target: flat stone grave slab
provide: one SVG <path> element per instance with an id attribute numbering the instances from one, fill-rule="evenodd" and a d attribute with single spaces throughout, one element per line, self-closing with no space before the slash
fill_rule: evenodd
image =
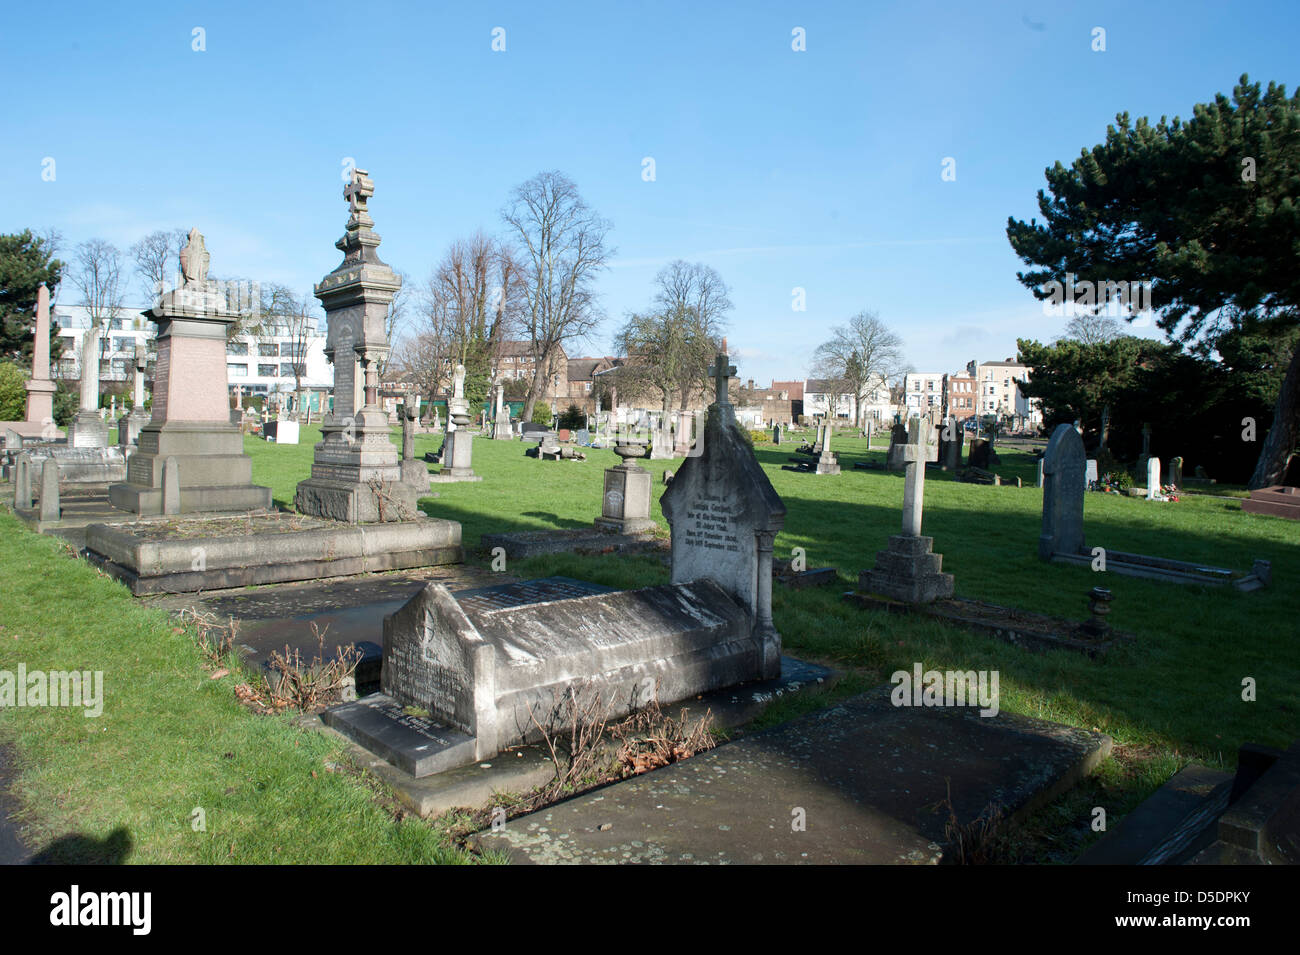
<path id="1" fill-rule="evenodd" d="M 830 708 L 743 738 L 687 760 L 572 799 L 474 836 L 476 848 L 502 850 L 521 863 L 932 864 L 942 861 L 947 810 L 936 807 L 950 795 L 958 819 L 968 823 L 996 802 L 1013 822 L 1073 786 L 1110 753 L 1109 736 L 1006 713 L 987 718 L 966 707 L 894 707 L 888 685 Z M 791 826 L 800 812 L 807 825 L 802 832 Z"/>
<path id="2" fill-rule="evenodd" d="M 629 534 L 606 531 L 591 527 L 485 534 L 480 537 L 480 550 L 490 554 L 497 547 L 503 548 L 508 559 L 515 560 L 555 553 L 623 553 L 656 550 L 667 551 L 667 542 L 654 537 L 652 532 Z"/>
<path id="3" fill-rule="evenodd" d="M 339 648 L 357 648 L 362 655 L 355 674 L 359 694 L 379 690 L 383 619 L 401 607 L 431 579 L 455 588 L 479 586 L 502 577 L 479 568 L 459 564 L 332 579 L 326 582 L 310 581 L 189 594 L 154 595 L 144 598 L 148 604 L 173 613 L 185 609 L 212 614 L 222 623 L 233 617 L 238 623 L 236 642 L 243 660 L 254 668 L 266 668 L 272 652 L 296 651 L 310 661 L 321 649 L 312 631 L 313 622 L 323 635 L 326 658 L 333 658 Z"/>
<path id="4" fill-rule="evenodd" d="M 87 559 L 125 583 L 136 596 L 153 593 L 184 592 L 315 579 L 460 562 L 463 558 L 459 522 L 428 518 L 415 521 L 355 524 L 291 513 L 252 513 L 242 516 L 189 516 L 110 524 L 92 524 L 86 528 Z"/>
<path id="5" fill-rule="evenodd" d="M 418 815 L 429 818 L 455 808 L 477 809 L 487 805 L 496 793 L 525 793 L 552 780 L 555 768 L 543 744 L 531 744 L 511 748 L 486 761 L 466 765 L 418 778 L 328 727 L 320 715 L 307 718 L 303 724 L 338 736 L 347 742 L 349 754 L 356 764 L 372 772 L 392 789 L 399 800 Z M 830 687 L 838 675 L 822 665 L 783 656 L 780 679 L 757 681 L 710 692 L 664 709 L 675 718 L 684 709 L 687 719 L 696 720 L 710 712 L 712 727 L 734 733 L 758 717 L 775 700 L 815 687 Z M 407 715 L 408 724 L 419 726 Z M 446 731 L 433 728 L 434 735 Z M 375 707 L 382 714 L 384 706 Z M 415 734 L 410 739 L 418 745 Z"/>

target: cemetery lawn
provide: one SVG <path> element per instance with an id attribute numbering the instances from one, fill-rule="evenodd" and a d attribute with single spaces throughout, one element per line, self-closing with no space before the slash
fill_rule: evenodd
<path id="1" fill-rule="evenodd" d="M 130 848 L 125 861 L 158 864 L 199 863 L 449 863 L 469 861 L 441 831 L 415 818 L 399 819 L 371 779 L 347 771 L 340 745 L 317 733 L 296 728 L 289 716 L 259 716 L 236 703 L 234 673 L 214 680 L 190 632 L 181 632 L 164 612 L 141 605 L 125 588 L 82 561 L 57 539 L 34 535 L 8 512 L 0 512 L 0 669 L 103 671 L 103 715 L 88 719 L 79 708 L 0 709 L 0 739 L 13 758 L 13 790 L 26 843 L 36 851 L 49 850 L 55 861 L 121 862 L 119 847 Z M 196 831 L 195 809 L 202 809 L 205 831 Z"/>
<path id="2" fill-rule="evenodd" d="M 788 653 L 833 665 L 846 674 L 836 687 L 780 702 L 761 721 L 766 726 L 887 681 L 896 669 L 998 670 L 1003 710 L 1103 731 L 1115 738 L 1115 755 L 1084 783 L 1022 824 L 1017 835 L 1024 858 L 1067 861 L 1098 835 L 1090 830 L 1092 806 L 1106 807 L 1110 826 L 1189 760 L 1231 768 L 1244 741 L 1285 747 L 1296 734 L 1300 705 L 1300 654 L 1295 654 L 1300 528 L 1287 520 L 1245 514 L 1236 498 L 1198 495 L 1165 504 L 1091 492 L 1084 503 L 1087 544 L 1247 570 L 1255 557 L 1273 561 L 1274 585 L 1252 594 L 1113 576 L 1037 560 L 1041 503 L 1033 455 L 1001 446 L 1003 487 L 960 484 L 944 473 L 927 471 L 924 530 L 956 579 L 956 594 L 1080 621 L 1087 615 L 1087 590 L 1101 583 L 1115 594 L 1110 622 L 1138 638 L 1098 661 L 1065 651 L 1034 653 L 933 621 L 858 610 L 840 599 L 901 524 L 902 475 L 852 469 L 855 460 L 884 460 L 884 444 L 869 451 L 861 439 L 836 438 L 843 474 L 819 477 L 780 470 L 799 443 L 796 433 L 782 447 L 760 443 L 754 451 L 789 510 L 775 553 L 805 548 L 808 567 L 837 567 L 840 585 L 802 591 L 774 588 L 773 613 Z M 415 820 L 394 821 L 375 785 L 326 767 L 342 760 L 335 745 L 282 719 L 252 715 L 233 702 L 234 677 L 210 680 L 189 634 L 179 634 L 162 614 L 141 606 L 120 586 L 3 515 L 0 519 L 0 667 L 103 669 L 109 704 L 99 720 L 60 710 L 15 710 L 0 714 L 0 741 L 12 743 L 21 763 L 18 790 L 37 841 L 76 830 L 101 840 L 118 824 L 129 827 L 137 861 L 459 861 L 440 829 Z M 474 468 L 483 482 L 435 485 L 439 497 L 421 501 L 426 514 L 461 521 L 468 560 L 486 563 L 476 544 L 485 532 L 588 526 L 598 512 L 604 468 L 618 462 L 611 451 L 588 449 L 586 462 L 540 462 L 524 456 L 525 444 L 475 439 Z M 563 574 L 623 588 L 666 582 L 669 570 L 658 558 L 560 555 L 510 564 L 509 573 L 525 577 Z M 318 427 L 307 426 L 299 446 L 277 446 L 246 436 L 255 483 L 271 486 L 277 504 L 291 506 L 295 485 L 308 475 Z M 653 515 L 668 536 L 658 501 L 664 469 L 680 467 L 679 460 L 644 462 L 654 475 Z M 190 832 L 193 808 L 207 810 L 207 832 Z M 417 435 L 417 455 L 437 448 L 441 435 Z M 1254 679 L 1256 701 L 1243 701 L 1242 681 Z"/>

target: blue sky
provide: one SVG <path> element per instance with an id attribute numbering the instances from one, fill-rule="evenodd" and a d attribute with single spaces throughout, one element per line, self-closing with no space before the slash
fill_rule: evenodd
<path id="1" fill-rule="evenodd" d="M 499 212 L 513 186 L 544 169 L 562 169 L 613 227 L 617 255 L 599 285 L 608 320 L 599 339 L 569 351 L 599 355 L 625 313 L 648 303 L 654 272 L 673 258 L 707 262 L 721 273 L 736 305 L 727 337 L 742 379 L 803 378 L 813 351 L 833 326 L 861 309 L 873 310 L 904 337 L 908 359 L 921 371 L 945 371 L 1014 354 L 1016 337 L 1054 338 L 1062 329 L 1014 279 L 1019 264 L 1005 239 L 1005 218 L 1033 216 L 1044 168 L 1100 141 L 1115 114 L 1189 116 L 1192 105 L 1229 90 L 1243 71 L 1258 81 L 1300 82 L 1300 3 L 1157 3 L 534 3 L 309 3 L 23 4 L 8 8 L 0 41 L 7 81 L 0 168 L 8 185 L 0 231 L 58 228 L 69 246 L 94 236 L 126 247 L 151 229 L 198 226 L 206 235 L 214 273 L 286 282 L 303 292 L 337 264 L 346 213 L 340 172 L 351 156 L 377 183 L 371 207 L 387 262 L 420 280 L 452 240 L 480 229 L 500 231 Z M 1106 29 L 1106 52 L 1091 50 L 1093 27 Z M 493 28 L 505 28 L 506 51 L 491 50 Z M 940 178 L 944 157 L 955 158 L 956 181 Z M 806 51 L 790 48 L 795 26 L 806 31 Z M 806 312 L 791 309 L 795 287 L 806 290 Z M 642 181 L 643 158 L 654 158 L 656 181 Z M 55 181 L 40 177 L 46 156 L 55 159 Z M 205 30 L 205 51 L 191 49 L 195 27 Z"/>

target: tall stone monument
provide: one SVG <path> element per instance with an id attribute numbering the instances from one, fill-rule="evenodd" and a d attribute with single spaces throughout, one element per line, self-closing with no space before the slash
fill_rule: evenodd
<path id="1" fill-rule="evenodd" d="M 3 423 L 3 427 L 17 431 L 25 437 L 42 437 L 51 440 L 59 435 L 53 417 L 52 400 L 57 387 L 50 377 L 50 295 L 45 283 L 41 283 L 38 290 L 31 378 L 25 384 L 27 393 L 25 418 L 23 422 Z"/>
<path id="2" fill-rule="evenodd" d="M 227 330 L 239 317 L 229 306 L 224 288 L 207 278 L 209 258 L 202 235 L 193 228 L 181 256 L 183 285 L 163 294 L 145 316 L 157 324 L 157 356 L 151 419 L 139 432 L 136 449 L 128 455 L 126 482 L 109 486 L 109 498 L 113 506 L 142 515 L 166 514 L 164 495 L 166 489 L 181 512 L 217 512 L 268 509 L 271 505 L 271 489 L 251 484 L 251 459 L 244 453 L 241 431 L 230 423 L 226 360 Z M 177 475 L 174 490 L 164 479 L 169 460 Z"/>
<path id="3" fill-rule="evenodd" d="M 388 417 L 379 404 L 378 363 L 390 353 L 384 323 L 394 296 L 402 281 L 376 254 L 381 241 L 366 205 L 375 187 L 365 170 L 355 169 L 343 192 L 350 209 L 345 235 L 335 243 L 345 259 L 315 286 L 314 292 L 326 312 L 328 330 L 326 357 L 334 366 L 334 407 L 322 424 L 322 439 L 315 447 L 310 478 L 298 484 L 294 505 L 301 513 L 354 523 L 410 520 L 418 516 L 416 487 L 403 481 L 398 452 L 390 437 Z"/>
<path id="4" fill-rule="evenodd" d="M 510 425 L 510 415 L 504 397 L 504 383 L 498 383 L 494 391 L 495 397 L 493 427 L 493 439 L 498 440 L 511 440 L 513 436 Z"/>
<path id="5" fill-rule="evenodd" d="M 925 603 L 952 596 L 954 581 L 952 574 L 942 572 L 942 555 L 932 552 L 933 538 L 921 535 L 926 461 L 929 455 L 931 425 L 925 418 L 911 419 L 907 443 L 902 446 L 901 456 L 905 464 L 902 533 L 889 537 L 889 548 L 877 553 L 875 569 L 860 573 L 859 590 L 910 603 Z"/>
<path id="6" fill-rule="evenodd" d="M 661 508 L 671 528 L 671 579 L 674 584 L 709 578 L 748 611 L 752 620 L 752 635 L 761 660 L 760 677 L 766 680 L 780 676 L 781 639 L 773 624 L 771 614 L 772 552 L 775 535 L 784 527 L 786 509 L 738 428 L 727 385 L 735 370 L 724 353 L 715 362 L 716 400 L 708 409 L 697 455 L 686 459 L 661 498 Z"/>
<path id="7" fill-rule="evenodd" d="M 68 448 L 105 448 L 107 444 L 107 425 L 99 413 L 99 327 L 92 327 L 86 331 L 81 344 L 81 355 L 80 406 L 68 428 Z"/>
<path id="8" fill-rule="evenodd" d="M 135 347 L 133 359 L 133 403 L 131 411 L 119 419 L 119 445 L 125 448 L 136 444 L 141 430 L 151 419 L 150 414 L 144 410 L 145 392 L 144 384 L 147 365 L 147 354 L 144 344 L 138 342 Z"/>
<path id="9" fill-rule="evenodd" d="M 482 477 L 474 473 L 472 467 L 472 449 L 473 435 L 468 429 L 471 418 L 468 401 L 464 395 L 464 383 L 467 370 L 459 363 L 454 369 L 452 394 L 448 401 L 448 414 L 447 433 L 441 456 L 442 470 L 430 479 L 435 482 L 470 482 L 481 481 Z"/>

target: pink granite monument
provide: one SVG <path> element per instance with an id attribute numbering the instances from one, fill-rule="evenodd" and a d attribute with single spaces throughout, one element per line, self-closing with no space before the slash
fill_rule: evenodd
<path id="1" fill-rule="evenodd" d="M 31 379 L 25 383 L 27 394 L 25 420 L 0 423 L 0 434 L 11 430 L 26 438 L 39 438 L 52 441 L 61 435 L 54 422 L 52 404 L 56 386 L 50 378 L 50 298 L 49 291 L 45 284 L 39 286 L 34 336 L 35 334 Z"/>
<path id="2" fill-rule="evenodd" d="M 251 460 L 243 451 L 242 433 L 230 422 L 226 359 L 227 328 L 239 318 L 230 308 L 223 287 L 207 279 L 209 257 L 201 234 L 194 228 L 181 255 L 183 285 L 162 295 L 145 316 L 158 325 L 157 356 L 150 422 L 140 430 L 136 449 L 127 459 L 127 482 L 109 487 L 110 502 L 116 507 L 143 515 L 164 514 L 164 473 L 168 459 L 176 458 L 181 512 L 214 512 L 259 510 L 271 507 L 271 489 L 251 485 Z"/>

